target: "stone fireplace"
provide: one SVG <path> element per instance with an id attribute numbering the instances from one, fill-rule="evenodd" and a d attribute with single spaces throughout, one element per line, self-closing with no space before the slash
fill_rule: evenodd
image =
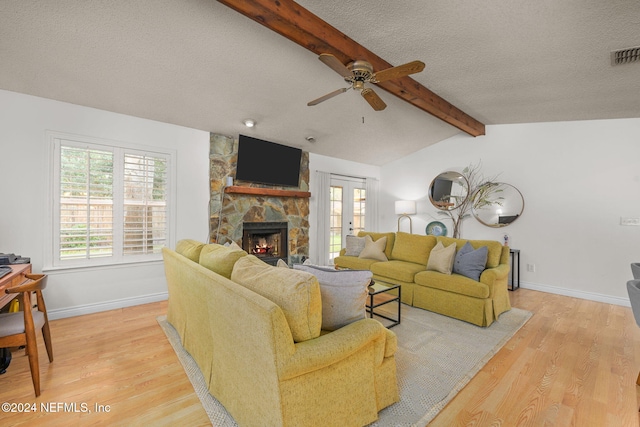
<path id="1" fill-rule="evenodd" d="M 277 264 L 278 258 L 288 263 L 288 224 L 285 222 L 243 222 L 242 248 L 247 252 L 256 256 L 266 263 L 273 265 Z"/>
<path id="2" fill-rule="evenodd" d="M 284 223 L 286 232 L 285 239 L 279 238 L 278 256 L 270 255 L 275 260 L 265 260 L 276 263 L 279 257 L 291 264 L 301 263 L 303 258 L 309 256 L 309 198 L 289 195 L 296 192 L 309 192 L 309 152 L 303 152 L 300 173 L 300 182 L 298 187 L 270 186 L 249 182 L 237 181 L 235 177 L 238 141 L 231 137 L 212 133 L 210 140 L 210 183 L 211 199 L 209 208 L 210 216 L 210 242 L 222 244 L 233 241 L 245 249 L 244 243 L 245 239 L 244 232 L 245 224 L 266 223 L 264 224 Z M 257 194 L 243 194 L 239 192 L 228 192 L 226 186 L 228 177 L 233 179 L 233 187 L 256 189 Z M 281 190 L 280 195 L 271 195 Z"/>

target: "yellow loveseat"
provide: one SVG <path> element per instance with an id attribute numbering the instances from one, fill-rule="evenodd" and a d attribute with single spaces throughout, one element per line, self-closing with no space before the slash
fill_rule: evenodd
<path id="1" fill-rule="evenodd" d="M 381 409 L 399 400 L 394 354 L 397 348 L 396 335 L 371 318 L 359 320 L 332 332 L 321 331 L 321 306 L 319 285 L 316 277 L 306 272 L 269 266 L 253 256 L 215 244 L 207 245 L 191 240 L 182 240 L 178 244 L 175 251 L 164 247 L 163 253 L 169 296 L 167 319 L 177 331 L 184 347 L 194 359 L 202 372 L 210 392 L 227 410 L 240 426 L 362 426 L 375 421 Z"/>
<path id="2" fill-rule="evenodd" d="M 468 240 L 437 236 L 416 235 L 402 232 L 388 233 L 359 232 L 358 237 L 370 236 L 374 242 L 386 236 L 386 246 L 384 250 L 386 261 L 345 255 L 347 249 L 342 249 L 341 255 L 334 259 L 336 268 L 365 269 L 372 271 L 374 280 L 394 284 L 401 285 L 401 294 L 403 303 L 469 322 L 481 326 L 488 326 L 502 313 L 511 309 L 508 292 L 509 256 L 509 248 L 496 241 L 486 240 L 472 240 L 468 241 L 475 250 L 485 245 L 488 249 L 486 265 L 477 281 L 456 273 L 450 274 L 427 270 L 429 255 L 439 241 L 446 247 L 455 244 L 457 252 L 466 244 Z"/>

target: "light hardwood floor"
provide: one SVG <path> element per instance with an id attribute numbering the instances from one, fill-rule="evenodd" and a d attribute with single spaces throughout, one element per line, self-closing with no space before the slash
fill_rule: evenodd
<path id="1" fill-rule="evenodd" d="M 629 308 L 521 289 L 510 294 L 513 306 L 533 311 L 533 317 L 448 405 L 429 426 L 637 426 L 639 402 L 635 382 L 640 366 L 640 331 Z M 171 347 L 156 321 L 156 316 L 166 313 L 166 302 L 162 302 L 51 322 L 55 361 L 49 365 L 41 338 L 39 344 L 43 394 L 36 399 L 33 393 L 27 360 L 23 351 L 14 352 L 14 358 L 7 374 L 0 376 L 0 402 L 36 405 L 36 411 L 28 413 L 0 413 L 0 425 L 45 425 L 49 426 L 90 425 L 156 426 L 169 425 L 194 426 L 211 425 Z M 43 412 L 41 404 L 57 408 L 61 412 Z M 109 406 L 109 412 L 96 412 L 96 405 Z M 69 412 L 75 402 L 78 412 Z M 83 412 L 83 403 L 90 412 Z"/>

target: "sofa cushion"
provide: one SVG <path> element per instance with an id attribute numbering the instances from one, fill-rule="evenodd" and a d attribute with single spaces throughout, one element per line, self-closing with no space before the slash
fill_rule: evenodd
<path id="1" fill-rule="evenodd" d="M 338 268 L 345 268 L 357 270 L 370 270 L 371 265 L 380 261 L 372 259 L 368 259 L 351 256 L 339 256 L 334 259 L 334 265 Z"/>
<path id="2" fill-rule="evenodd" d="M 363 237 L 369 235 L 375 241 L 376 241 L 383 237 L 387 237 L 386 245 L 384 250 L 386 255 L 387 259 L 390 259 L 395 240 L 396 233 L 392 232 L 386 233 L 378 233 L 374 232 L 360 231 L 358 234 L 359 237 Z"/>
<path id="3" fill-rule="evenodd" d="M 274 302 L 281 308 L 288 323 L 295 343 L 317 338 L 320 334 L 322 321 L 322 306 L 320 289 L 318 281 L 315 276 L 307 272 L 270 266 L 251 254 L 240 259 L 235 263 L 231 276 L 231 280 Z"/>
<path id="4" fill-rule="evenodd" d="M 415 275 L 414 280 L 417 285 L 438 289 L 454 293 L 470 296 L 476 298 L 489 298 L 489 286 L 483 283 L 475 281 L 466 277 L 457 274 L 445 275 L 441 273 L 433 271 L 422 271 Z"/>
<path id="5" fill-rule="evenodd" d="M 227 242 L 223 245 L 226 247 L 236 250 L 243 250 L 241 246 L 240 246 L 234 241 L 230 241 L 232 242 Z"/>
<path id="6" fill-rule="evenodd" d="M 200 253 L 199 262 L 202 266 L 226 278 L 230 278 L 235 263 L 239 259 L 248 255 L 245 251 L 234 249 L 217 244 L 208 244 L 203 247 Z"/>
<path id="7" fill-rule="evenodd" d="M 416 235 L 402 232 L 398 232 L 395 241 L 390 260 L 391 259 L 421 264 L 426 267 L 431 250 L 435 247 L 437 241 L 435 236 Z"/>
<path id="8" fill-rule="evenodd" d="M 189 239 L 184 239 L 177 242 L 176 247 L 176 252 L 197 263 L 199 262 L 200 253 L 202 249 L 205 245 L 204 243 Z"/>
<path id="9" fill-rule="evenodd" d="M 456 258 L 456 245 L 452 244 L 446 247 L 439 241 L 430 253 L 426 269 L 429 270 L 437 271 L 444 274 L 451 274 L 453 269 L 454 261 Z"/>
<path id="10" fill-rule="evenodd" d="M 393 260 L 385 262 L 379 262 L 371 265 L 371 270 L 376 276 L 380 276 L 404 282 L 413 282 L 414 275 L 419 272 L 425 270 L 425 266 L 423 265 L 397 260 Z"/>
<path id="11" fill-rule="evenodd" d="M 468 241 L 475 250 L 485 245 L 488 249 L 488 254 L 486 268 L 496 268 L 500 263 L 503 245 L 500 242 L 492 240 L 476 240 L 456 239 L 438 235 L 437 240 L 442 242 L 445 246 L 455 242 L 457 246 L 458 252 Z"/>
<path id="12" fill-rule="evenodd" d="M 485 246 L 475 249 L 473 247 L 468 241 L 458 252 L 455 256 L 455 259 L 453 267 L 453 272 L 464 276 L 474 280 L 479 281 L 481 275 L 485 268 L 488 252 L 488 248 Z"/>
<path id="13" fill-rule="evenodd" d="M 387 240 L 387 236 L 384 236 L 379 239 L 375 241 L 369 236 L 365 236 L 365 245 L 358 258 L 371 259 L 381 261 L 387 261 L 388 259 L 384 252 Z"/>
<path id="14" fill-rule="evenodd" d="M 346 235 L 346 250 L 344 255 L 349 256 L 359 256 L 365 246 L 365 238 L 351 235 Z"/>
<path id="15" fill-rule="evenodd" d="M 368 293 L 367 288 L 371 281 L 372 272 L 364 270 L 337 270 L 309 265 L 294 265 L 294 269 L 308 272 L 314 275 L 319 281 L 322 301 L 322 329 L 332 331 L 358 320 L 364 319 L 366 315 L 365 306 Z"/>

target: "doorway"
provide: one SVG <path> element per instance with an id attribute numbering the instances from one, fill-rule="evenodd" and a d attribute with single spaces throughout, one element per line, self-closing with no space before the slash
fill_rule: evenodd
<path id="1" fill-rule="evenodd" d="M 365 229 L 366 189 L 365 180 L 361 178 L 338 176 L 332 176 L 330 190 L 330 229 L 329 258 L 331 261 L 340 254 L 340 250 L 345 247 L 347 235 L 356 235 Z"/>

